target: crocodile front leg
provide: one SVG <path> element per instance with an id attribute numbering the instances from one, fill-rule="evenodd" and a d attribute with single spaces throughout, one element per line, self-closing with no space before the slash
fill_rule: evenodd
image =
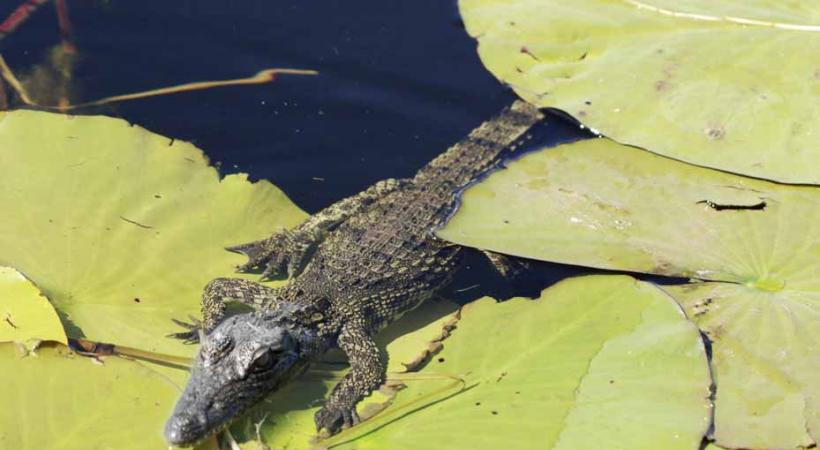
<path id="1" fill-rule="evenodd" d="M 350 372 L 336 385 L 324 406 L 316 413 L 314 418 L 317 430 L 326 429 L 330 434 L 334 434 L 343 428 L 352 426 L 359 422 L 359 418 L 356 412 L 356 404 L 362 399 L 376 389 L 384 382 L 386 369 L 379 359 L 379 351 L 373 339 L 360 322 L 344 325 L 338 339 L 338 344 L 340 348 L 348 357 L 351 367 Z"/>
<path id="2" fill-rule="evenodd" d="M 207 284 L 203 292 L 202 301 L 202 321 L 191 324 L 172 319 L 177 324 L 188 330 L 186 331 L 169 335 L 178 339 L 182 339 L 187 343 L 195 343 L 199 341 L 199 332 L 200 328 L 208 334 L 224 318 L 228 302 L 242 303 L 255 309 L 269 309 L 278 302 L 280 288 L 272 288 L 249 280 L 225 278 L 216 278 Z"/>
<path id="3" fill-rule="evenodd" d="M 244 254 L 249 258 L 248 262 L 238 268 L 239 272 L 264 267 L 262 278 L 264 279 L 276 274 L 286 274 L 291 278 L 299 274 L 306 265 L 317 246 L 323 241 L 326 234 L 353 215 L 359 213 L 375 202 L 405 185 L 406 180 L 388 179 L 376 183 L 366 190 L 354 196 L 341 200 L 313 215 L 292 230 L 287 230 L 277 233 L 266 239 L 228 248 L 228 250 Z"/>

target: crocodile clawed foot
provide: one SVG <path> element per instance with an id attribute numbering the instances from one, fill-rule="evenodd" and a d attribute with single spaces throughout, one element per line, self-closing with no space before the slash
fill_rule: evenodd
<path id="1" fill-rule="evenodd" d="M 227 247 L 226 250 L 243 254 L 248 257 L 248 262 L 237 267 L 237 272 L 245 272 L 264 267 L 262 278 L 265 279 L 283 272 L 288 264 L 288 258 L 286 257 L 289 238 L 289 232 L 283 232 L 266 239 L 237 246 Z"/>
<path id="2" fill-rule="evenodd" d="M 179 326 L 187 330 L 182 332 L 168 334 L 166 336 L 182 340 L 187 344 L 196 344 L 200 342 L 200 330 L 202 330 L 202 325 L 201 321 L 191 316 L 189 316 L 190 323 L 181 321 L 173 318 L 171 320 Z"/>
<path id="3" fill-rule="evenodd" d="M 280 275 L 295 276 L 302 268 L 316 246 L 316 237 L 303 233 L 288 230 L 284 230 L 266 239 L 241 245 L 225 248 L 230 251 L 246 255 L 249 261 L 237 267 L 237 272 L 245 272 L 263 268 L 261 276 L 263 281 L 270 280 Z"/>
<path id="4" fill-rule="evenodd" d="M 354 407 L 350 408 L 340 407 L 330 407 L 327 404 L 314 414 L 314 419 L 317 431 L 318 432 L 324 429 L 331 435 L 336 434 L 344 428 L 349 428 L 359 423 L 360 419 Z"/>

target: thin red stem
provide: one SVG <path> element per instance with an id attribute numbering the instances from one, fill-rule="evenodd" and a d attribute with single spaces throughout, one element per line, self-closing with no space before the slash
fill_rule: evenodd
<path id="1" fill-rule="evenodd" d="M 23 23 L 38 9 L 44 4 L 48 2 L 48 0 L 26 0 L 19 6 L 4 20 L 0 24 L 0 39 L 1 39 L 13 32 Z"/>

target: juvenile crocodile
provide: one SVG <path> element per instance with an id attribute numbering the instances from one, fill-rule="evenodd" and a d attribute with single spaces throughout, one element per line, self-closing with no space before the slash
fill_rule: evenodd
<path id="1" fill-rule="evenodd" d="M 194 362 L 190 379 L 165 428 L 166 441 L 179 446 L 195 443 L 229 423 L 235 416 L 298 374 L 330 348 L 339 347 L 346 355 L 352 369 L 335 387 L 322 408 L 315 415 L 316 430 L 326 429 L 331 434 L 358 422 L 355 405 L 383 382 L 386 370 L 372 336 L 390 322 L 422 303 L 450 280 L 461 258 L 464 248 L 435 238 L 432 231 L 443 223 L 455 204 L 457 191 L 498 162 L 504 152 L 515 148 L 528 138 L 527 131 L 544 117 L 535 107 L 518 100 L 496 117 L 471 132 L 469 136 L 426 165 L 413 178 L 382 180 L 356 196 L 345 199 L 317 213 L 292 230 L 283 231 L 263 240 L 228 249 L 248 255 L 249 261 L 238 270 L 264 269 L 263 278 L 285 272 L 292 282 L 278 289 L 245 280 L 221 278 L 211 281 L 204 290 L 202 304 L 203 318 L 201 326 L 207 335 Z M 226 302 L 240 302 L 253 307 L 257 311 L 225 318 Z M 511 265 L 502 255 L 487 254 L 503 275 Z M 174 335 L 196 342 L 197 329 Z"/>

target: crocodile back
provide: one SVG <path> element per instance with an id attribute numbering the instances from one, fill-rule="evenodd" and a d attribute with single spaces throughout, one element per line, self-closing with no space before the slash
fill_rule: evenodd
<path id="1" fill-rule="evenodd" d="M 521 100 L 517 100 L 492 119 L 475 129 L 465 138 L 434 159 L 420 170 L 413 179 L 413 183 L 424 189 L 449 197 L 459 188 L 467 184 L 498 162 L 506 153 L 514 150 L 526 140 L 528 130 L 543 118 L 543 114 L 535 107 Z"/>
<path id="2" fill-rule="evenodd" d="M 432 231 L 442 225 L 455 202 L 457 190 L 494 164 L 505 150 L 509 149 L 542 117 L 536 108 L 519 101 L 475 130 L 465 139 L 453 146 L 426 166 L 402 188 L 384 197 L 343 223 L 327 237 L 297 280 L 300 285 L 310 286 L 313 293 L 329 299 L 338 317 L 355 316 L 366 319 L 372 328 L 378 329 L 424 301 L 450 280 L 460 259 L 462 247 L 437 239 Z"/>

